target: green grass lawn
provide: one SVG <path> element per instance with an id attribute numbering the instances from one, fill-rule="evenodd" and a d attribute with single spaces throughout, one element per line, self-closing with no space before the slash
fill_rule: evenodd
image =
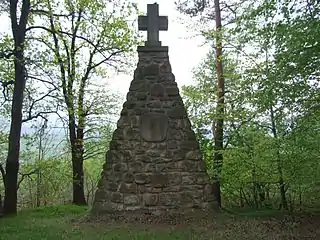
<path id="1" fill-rule="evenodd" d="M 147 224 L 147 225 L 99 222 L 93 223 L 74 221 L 86 215 L 87 209 L 83 207 L 71 206 L 64 206 L 46 207 L 30 210 L 26 210 L 21 212 L 15 217 L 6 218 L 0 219 L 0 240 L 41 240 L 78 239 L 84 240 L 88 239 L 92 240 L 99 239 L 115 240 L 120 239 L 127 240 L 144 240 L 199 239 L 222 239 L 239 240 L 244 239 L 248 240 L 253 239 L 320 239 L 318 217 L 313 216 L 311 220 L 307 217 L 299 217 L 293 221 L 283 217 L 271 217 L 264 213 L 251 213 L 246 216 L 242 213 L 241 216 L 220 213 L 215 217 L 210 225 L 202 226 L 198 226 L 195 222 L 187 226 L 178 225 L 178 226 Z M 262 215 L 264 217 L 256 217 Z"/>

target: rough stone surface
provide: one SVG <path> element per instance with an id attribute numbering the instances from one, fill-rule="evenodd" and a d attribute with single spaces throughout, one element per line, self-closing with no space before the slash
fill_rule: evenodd
<path id="1" fill-rule="evenodd" d="M 94 214 L 136 211 L 158 215 L 169 210 L 171 212 L 187 213 L 196 209 L 207 211 L 216 207 L 216 202 L 212 194 L 210 184 L 195 135 L 191 128 L 189 119 L 172 72 L 167 51 L 140 51 L 138 64 L 134 74 L 134 78 L 130 86 L 126 101 L 123 105 L 123 109 L 107 153 L 106 159 L 96 193 L 91 213 Z"/>

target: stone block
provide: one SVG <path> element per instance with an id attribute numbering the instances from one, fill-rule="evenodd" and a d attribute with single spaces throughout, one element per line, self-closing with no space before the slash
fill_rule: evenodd
<path id="1" fill-rule="evenodd" d="M 143 201 L 145 206 L 156 206 L 158 203 L 158 195 L 156 194 L 145 193 L 144 195 L 143 193 Z"/>
<path id="2" fill-rule="evenodd" d="M 154 108 L 149 110 L 152 111 L 150 112 L 161 114 L 166 114 L 166 110 L 161 108 Z"/>
<path id="3" fill-rule="evenodd" d="M 130 124 L 131 128 L 138 128 L 140 125 L 140 117 L 138 116 L 131 116 L 130 119 Z"/>
<path id="4" fill-rule="evenodd" d="M 162 107 L 166 109 L 170 109 L 172 106 L 172 101 L 162 101 Z"/>
<path id="5" fill-rule="evenodd" d="M 202 160 L 201 160 L 196 163 L 198 163 L 197 170 L 199 172 L 206 172 L 206 165 L 204 161 Z"/>
<path id="6" fill-rule="evenodd" d="M 139 174 L 135 174 L 135 182 L 138 184 L 146 184 L 151 182 L 151 178 L 149 174 L 143 173 L 137 173 Z"/>
<path id="7" fill-rule="evenodd" d="M 159 77 L 158 82 L 163 83 L 170 83 L 175 82 L 175 78 L 174 74 L 170 73 L 166 73 L 168 74 L 161 74 Z"/>
<path id="8" fill-rule="evenodd" d="M 123 203 L 126 205 L 132 206 L 137 205 L 139 205 L 140 201 L 138 196 L 136 195 L 125 195 L 123 198 Z"/>
<path id="9" fill-rule="evenodd" d="M 196 179 L 194 175 L 189 174 L 187 175 L 183 175 L 182 178 L 182 185 L 191 185 L 196 184 Z"/>
<path id="10" fill-rule="evenodd" d="M 162 189 L 163 188 L 153 187 L 147 187 L 147 192 L 152 193 L 159 193 L 163 192 Z"/>
<path id="11" fill-rule="evenodd" d="M 171 73 L 171 66 L 169 62 L 164 62 L 160 67 L 160 73 Z"/>
<path id="12" fill-rule="evenodd" d="M 188 151 L 185 156 L 185 159 L 190 160 L 198 160 L 202 159 L 202 157 L 200 151 L 201 150 L 190 150 L 192 151 Z"/>
<path id="13" fill-rule="evenodd" d="M 168 182 L 168 177 L 164 174 L 160 174 L 156 173 L 151 175 L 151 185 L 154 187 L 163 187 L 167 186 Z"/>
<path id="14" fill-rule="evenodd" d="M 128 112 L 128 116 L 140 116 L 145 114 L 149 112 L 149 110 L 145 108 L 137 108 L 139 109 L 134 109 L 134 111 L 130 112 Z"/>
<path id="15" fill-rule="evenodd" d="M 136 183 L 121 183 L 119 190 L 120 193 L 137 193 L 137 187 Z"/>
<path id="16" fill-rule="evenodd" d="M 141 72 L 141 67 L 140 69 L 139 67 L 135 69 L 134 72 L 134 80 L 131 82 L 141 82 L 141 81 L 143 78 Z"/>
<path id="17" fill-rule="evenodd" d="M 158 142 L 154 143 L 150 143 L 150 145 L 149 145 L 151 149 L 157 149 L 157 150 L 162 152 L 163 153 L 167 147 L 167 143 L 165 142 Z"/>
<path id="18" fill-rule="evenodd" d="M 173 140 L 168 140 L 167 143 L 168 141 L 167 148 L 170 149 L 177 149 L 179 145 L 179 143 L 177 141 Z"/>
<path id="19" fill-rule="evenodd" d="M 140 139 L 140 135 L 138 131 L 133 129 L 134 128 L 129 127 L 125 127 L 123 131 L 123 135 L 125 140 L 138 140 Z"/>
<path id="20" fill-rule="evenodd" d="M 112 192 L 110 198 L 111 202 L 116 203 L 123 203 L 123 194 L 118 192 Z"/>
<path id="21" fill-rule="evenodd" d="M 204 188 L 204 195 L 208 195 L 209 196 L 213 194 L 213 191 L 212 184 L 209 184 L 209 183 L 205 185 Z"/>
<path id="22" fill-rule="evenodd" d="M 165 163 L 157 163 L 156 166 L 156 172 L 163 172 L 168 171 L 167 164 Z"/>
<path id="23" fill-rule="evenodd" d="M 184 110 L 181 106 L 181 108 L 173 108 L 169 110 L 168 111 L 167 113 L 169 117 L 174 118 L 182 118 L 186 117 L 186 113 L 185 108 Z"/>
<path id="24" fill-rule="evenodd" d="M 146 100 L 147 98 L 147 93 L 145 92 L 137 92 L 135 96 L 136 96 L 136 99 L 141 101 L 142 100 Z M 142 106 L 143 108 L 144 106 L 140 104 L 141 105 L 138 105 L 141 109 Z M 137 104 L 135 105 L 137 106 Z"/>
<path id="25" fill-rule="evenodd" d="M 179 185 L 175 185 L 177 186 L 168 186 L 163 188 L 163 192 L 180 192 L 181 188 Z"/>
<path id="26" fill-rule="evenodd" d="M 160 109 L 162 106 L 162 102 L 161 104 L 160 100 L 153 100 L 155 101 L 150 101 L 147 105 L 148 108 Z"/>
<path id="27" fill-rule="evenodd" d="M 111 140 L 109 144 L 109 149 L 112 150 L 117 150 L 118 148 L 118 144 L 116 140 Z"/>
<path id="28" fill-rule="evenodd" d="M 123 181 L 126 183 L 133 183 L 135 179 L 134 174 L 131 172 L 126 172 L 123 177 Z"/>
<path id="29" fill-rule="evenodd" d="M 150 88 L 150 95 L 154 97 L 163 97 L 165 93 L 165 89 L 163 85 L 159 83 L 157 83 L 153 84 Z"/>
<path id="30" fill-rule="evenodd" d="M 179 95 L 179 91 L 178 87 L 168 87 L 170 88 L 166 88 L 166 92 L 168 96 L 178 96 Z"/>
<path id="31" fill-rule="evenodd" d="M 141 210 L 141 206 L 137 205 L 139 206 L 135 205 L 131 206 L 129 205 L 125 205 L 124 207 L 124 211 L 134 211 Z"/>
<path id="32" fill-rule="evenodd" d="M 181 185 L 180 189 L 182 192 L 186 191 L 203 190 L 204 186 L 205 185 L 199 185 L 193 184 L 195 185 Z"/>
<path id="33" fill-rule="evenodd" d="M 161 151 L 156 149 L 154 150 L 147 150 L 145 153 L 146 155 L 151 157 L 152 158 L 160 157 L 161 155 Z"/>
<path id="34" fill-rule="evenodd" d="M 190 131 L 188 131 L 186 132 L 187 138 L 189 141 L 197 141 L 197 138 L 195 134 L 191 129 Z"/>
<path id="35" fill-rule="evenodd" d="M 168 124 L 168 118 L 167 116 L 163 114 L 153 113 L 149 113 L 144 115 L 141 117 L 141 124 L 140 129 L 141 135 L 145 141 L 152 142 L 157 142 L 165 140 L 167 134 Z"/>
<path id="36" fill-rule="evenodd" d="M 177 167 L 180 171 L 185 172 L 197 172 L 198 166 L 198 162 L 194 161 L 186 160 L 182 160 L 184 161 L 178 161 L 177 163 Z"/>
<path id="37" fill-rule="evenodd" d="M 140 161 L 136 161 L 138 160 L 133 159 L 133 161 L 129 163 L 129 170 L 134 173 L 142 171 L 140 170 L 143 169 L 144 165 L 144 163 Z"/>
<path id="38" fill-rule="evenodd" d="M 136 161 L 140 162 L 144 163 L 143 164 L 152 162 L 152 157 L 147 155 L 140 155 L 136 157 Z"/>
<path id="39" fill-rule="evenodd" d="M 192 204 L 193 206 L 195 196 L 194 195 L 191 191 L 184 191 L 182 192 L 181 193 L 181 203 L 184 204 Z"/>
<path id="40" fill-rule="evenodd" d="M 176 160 L 176 161 L 184 159 L 184 155 L 185 155 L 183 151 L 179 149 L 169 148 L 168 149 L 166 153 L 166 156 L 167 158 Z"/>
<path id="41" fill-rule="evenodd" d="M 132 104 L 133 103 L 137 100 L 136 97 L 135 92 L 131 91 L 129 91 L 126 96 L 127 103 L 126 101 L 123 105 L 124 110 L 125 109 L 128 109 L 129 104 L 128 103 L 128 102 Z M 133 109 L 134 106 L 130 108 L 131 109 Z"/>
<path id="42" fill-rule="evenodd" d="M 184 149 L 191 149 L 189 150 L 199 149 L 199 146 L 197 142 L 196 141 L 192 141 L 186 140 L 188 141 L 183 141 L 181 144 L 181 148 Z"/>
<path id="43" fill-rule="evenodd" d="M 121 211 L 125 208 L 124 207 L 122 203 L 116 203 L 103 201 L 103 202 L 100 203 L 101 210 L 104 212 L 112 213 L 114 212 Z M 95 211 L 97 211 L 96 209 Z"/>
<path id="44" fill-rule="evenodd" d="M 129 115 L 129 111 L 125 108 L 123 108 L 120 114 L 122 116 L 128 116 Z"/>
<path id="45" fill-rule="evenodd" d="M 117 122 L 117 128 L 123 128 L 125 126 L 129 126 L 130 124 L 130 120 L 128 116 L 120 116 L 119 120 Z"/>
<path id="46" fill-rule="evenodd" d="M 95 200 L 96 199 L 104 199 L 105 201 L 109 201 L 110 199 L 110 195 L 111 195 L 109 191 L 107 189 L 103 188 L 99 188 L 96 192 Z"/>
<path id="47" fill-rule="evenodd" d="M 127 170 L 127 164 L 120 162 L 118 163 L 114 163 L 112 167 L 114 172 L 123 172 Z"/>
<path id="48" fill-rule="evenodd" d="M 159 74 L 159 65 L 157 64 L 152 64 L 147 66 L 146 66 L 140 70 L 142 76 L 141 77 L 142 79 L 147 76 L 158 76 Z"/>
<path id="49" fill-rule="evenodd" d="M 185 140 L 183 138 L 183 132 L 178 130 L 175 128 L 172 127 L 168 129 L 167 138 L 167 140 L 172 140 L 177 142 L 181 142 L 181 140 Z"/>
<path id="50" fill-rule="evenodd" d="M 129 91 L 145 91 L 145 85 L 143 81 L 135 80 L 133 80 L 130 85 Z"/>
<path id="51" fill-rule="evenodd" d="M 149 192 L 148 191 L 148 190 L 146 186 L 142 184 L 143 185 L 139 184 L 137 185 L 138 189 L 138 193 L 140 194 Z"/>
<path id="52" fill-rule="evenodd" d="M 113 182 L 108 182 L 104 185 L 106 185 L 106 190 L 114 192 L 118 190 L 119 185 L 117 183 Z"/>
<path id="53" fill-rule="evenodd" d="M 199 184 L 203 185 L 209 183 L 209 178 L 205 172 L 196 174 L 195 173 L 196 183 Z"/>
<path id="54" fill-rule="evenodd" d="M 127 101 L 123 104 L 123 108 L 130 109 L 128 110 L 133 109 L 134 109 L 136 105 L 136 101 L 133 100 L 129 100 Z"/>
<path id="55" fill-rule="evenodd" d="M 118 140 L 123 140 L 124 138 L 123 132 L 122 129 L 117 128 L 113 133 L 113 139 Z"/>
<path id="56" fill-rule="evenodd" d="M 176 108 L 185 109 L 184 104 L 181 98 L 181 97 L 178 98 L 172 101 L 172 107 L 176 109 Z"/>
<path id="57" fill-rule="evenodd" d="M 176 160 L 174 158 L 174 161 L 169 162 L 165 163 L 167 171 L 169 172 L 178 170 L 178 168 Z"/>
<path id="58" fill-rule="evenodd" d="M 177 172 L 173 172 L 175 173 L 169 173 L 165 174 L 167 175 L 168 186 L 173 186 L 178 185 L 182 183 L 182 178 L 181 173 Z"/>
<path id="59" fill-rule="evenodd" d="M 156 165 L 153 163 L 147 163 L 145 166 L 144 171 L 147 172 L 155 172 L 156 170 Z"/>
<path id="60" fill-rule="evenodd" d="M 112 166 L 112 162 L 113 164 L 116 159 L 114 157 L 114 152 L 113 152 L 110 150 L 108 150 L 106 154 L 106 162 L 103 167 L 103 169 L 109 169 L 109 167 L 110 166 Z M 107 164 L 110 165 L 108 166 L 104 166 Z"/>
<path id="61" fill-rule="evenodd" d="M 179 193 L 163 193 L 159 194 L 159 204 L 165 206 L 178 206 L 180 203 L 181 198 Z"/>

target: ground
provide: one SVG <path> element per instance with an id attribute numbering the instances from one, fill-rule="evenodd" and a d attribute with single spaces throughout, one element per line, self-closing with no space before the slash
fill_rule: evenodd
<path id="1" fill-rule="evenodd" d="M 84 240 L 88 239 L 93 240 L 99 239 L 118 240 L 164 240 L 178 239 L 185 240 L 192 239 L 237 240 L 279 239 L 283 240 L 290 239 L 320 239 L 320 215 L 305 215 L 307 214 L 292 217 L 278 212 L 262 211 L 257 212 L 227 213 L 223 213 L 217 214 L 211 222 L 206 224 L 200 223 L 176 223 L 158 224 L 151 221 L 148 223 L 142 223 L 108 222 L 100 221 L 96 222 L 78 221 L 87 214 L 87 209 L 83 207 L 71 206 L 60 206 L 46 207 L 30 210 L 26 210 L 19 213 L 17 217 L 13 217 L 0 219 L 0 240 L 35 240 L 78 239 Z"/>

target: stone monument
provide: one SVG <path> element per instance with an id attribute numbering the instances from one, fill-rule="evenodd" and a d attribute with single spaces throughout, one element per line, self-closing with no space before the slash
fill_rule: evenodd
<path id="1" fill-rule="evenodd" d="M 157 3 L 147 5 L 147 16 L 138 16 L 139 30 L 147 30 L 148 38 L 144 46 L 138 46 L 139 61 L 125 102 L 108 150 L 92 208 L 90 214 L 97 215 L 105 213 L 128 212 L 137 212 L 160 214 L 166 211 L 184 213 L 198 209 L 207 211 L 216 206 L 216 202 L 213 197 L 210 184 L 195 135 L 192 129 L 170 65 L 167 46 L 161 46 L 159 39 L 159 30 L 168 30 L 168 19 L 164 16 L 159 16 Z"/>

